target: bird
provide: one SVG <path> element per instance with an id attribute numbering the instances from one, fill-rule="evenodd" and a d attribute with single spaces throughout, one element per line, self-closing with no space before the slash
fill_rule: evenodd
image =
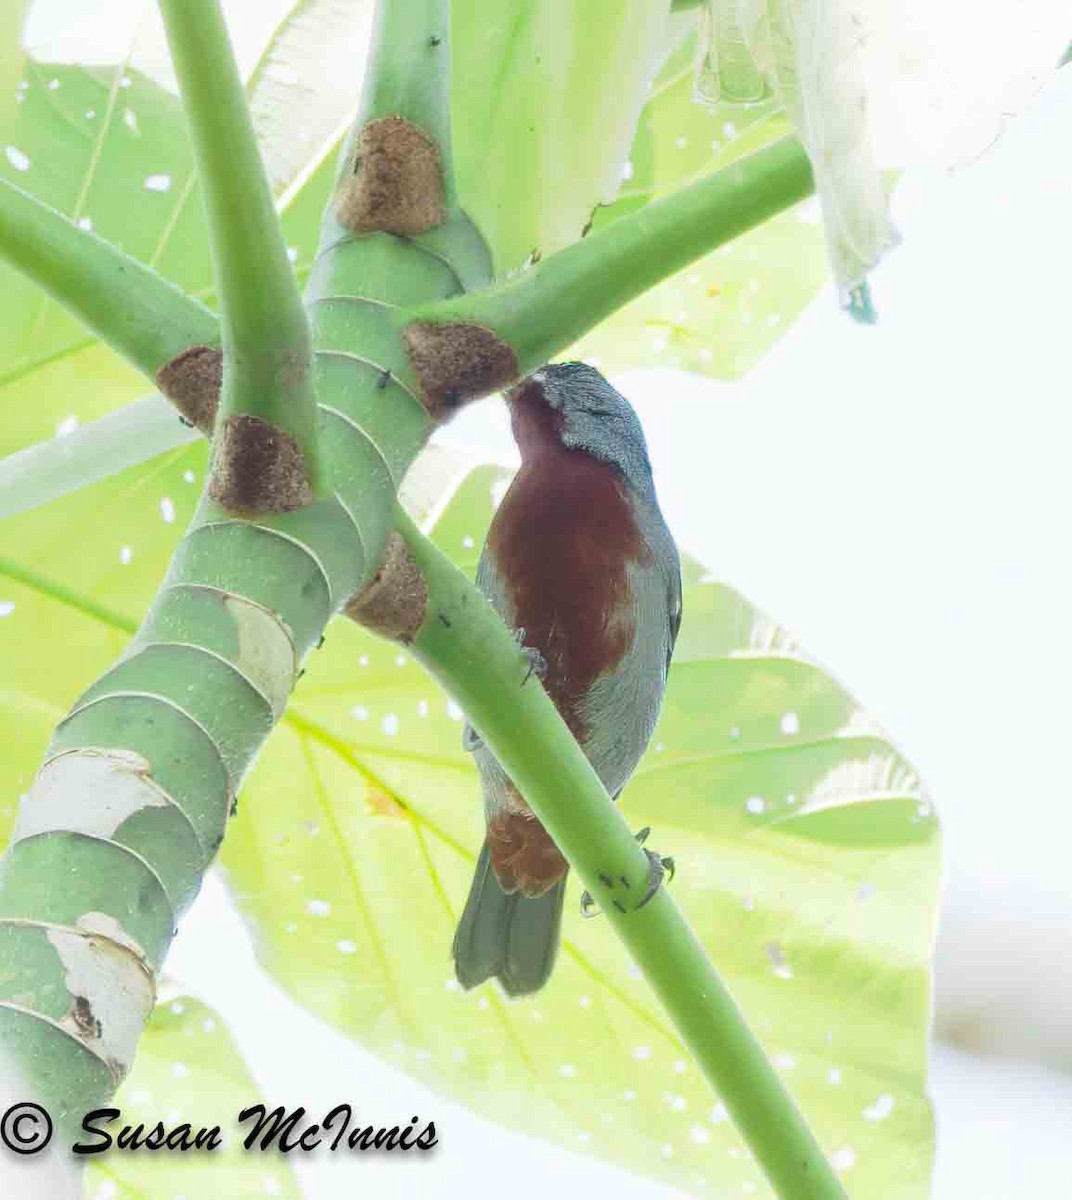
<path id="1" fill-rule="evenodd" d="M 681 566 L 677 547 L 659 508 L 643 427 L 629 402 L 594 367 L 577 361 L 544 366 L 505 393 L 521 464 L 492 519 L 477 569 L 476 584 L 517 638 L 555 706 L 612 797 L 617 800 L 647 747 L 660 711 L 682 612 Z M 456 978 L 466 990 L 494 977 L 509 998 L 534 994 L 548 982 L 557 953 L 568 863 L 477 732 L 467 722 L 462 741 L 476 761 L 484 799 L 487 833 L 452 947 Z"/>

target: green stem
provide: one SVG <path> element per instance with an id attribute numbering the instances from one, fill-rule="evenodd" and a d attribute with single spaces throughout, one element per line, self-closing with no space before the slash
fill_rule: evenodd
<path id="1" fill-rule="evenodd" d="M 705 0 L 672 0 L 671 11 L 676 13 L 693 10 L 701 7 Z"/>
<path id="2" fill-rule="evenodd" d="M 449 14 L 441 0 L 382 0 L 377 9 L 373 40 L 372 68 L 365 78 L 362 108 L 366 121 L 399 114 L 420 126 L 439 146 L 446 186 L 452 189 L 449 72 L 437 65 L 449 61 Z"/>
<path id="3" fill-rule="evenodd" d="M 559 251 L 518 276 L 473 293 L 405 312 L 403 322 L 434 325 L 471 324 L 490 329 L 516 353 L 520 376 L 538 368 L 642 292 L 813 193 L 814 183 L 808 157 L 796 139 L 786 138 L 729 165 L 710 176 L 623 217 L 578 242 Z"/>
<path id="4" fill-rule="evenodd" d="M 318 459 L 309 326 L 255 138 L 242 85 L 217 0 L 159 0 L 193 145 L 207 218 L 215 281 L 220 299 L 225 360 L 221 415 L 251 415 L 287 432 L 301 447 L 306 469 L 315 486 Z"/>
<path id="5" fill-rule="evenodd" d="M 117 352 L 152 379 L 159 368 L 192 345 L 220 346 L 220 335 L 216 316 L 140 261 L 130 257 L 94 233 L 78 228 L 74 222 L 6 180 L 0 180 L 0 253 L 78 317 Z"/>
<path id="6" fill-rule="evenodd" d="M 633 896 L 645 893 L 650 862 L 544 690 L 531 675 L 531 666 L 495 611 L 451 561 L 417 530 L 400 508 L 395 522 L 428 586 L 426 616 L 412 651 L 454 697 L 601 907 L 652 986 L 712 1086 L 720 1096 L 781 1200 L 844 1200 L 845 1193 L 791 1097 L 665 885 L 641 908 L 619 912 L 603 880 L 626 878 Z"/>

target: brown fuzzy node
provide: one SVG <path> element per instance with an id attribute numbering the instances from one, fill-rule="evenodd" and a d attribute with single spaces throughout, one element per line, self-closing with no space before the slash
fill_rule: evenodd
<path id="1" fill-rule="evenodd" d="M 383 563 L 367 585 L 346 604 L 344 612 L 353 620 L 383 637 L 408 645 L 414 641 L 425 619 L 427 604 L 427 584 L 403 539 L 396 531 L 388 536 Z"/>
<path id="2" fill-rule="evenodd" d="M 516 381 L 521 371 L 514 349 L 490 329 L 476 324 L 460 322 L 439 323 L 416 321 L 406 326 L 403 337 L 409 358 L 419 380 L 423 402 L 430 416 L 438 423 L 444 423 L 466 402 L 499 390 Z"/>
<path id="3" fill-rule="evenodd" d="M 421 129 L 399 116 L 392 116 L 367 122 L 360 134 L 350 171 L 336 193 L 336 214 L 342 224 L 357 233 L 384 232 L 404 236 L 414 236 L 442 224 L 445 218 L 443 174 L 438 146 Z"/>
<path id="4" fill-rule="evenodd" d="M 209 496 L 231 512 L 251 514 L 292 511 L 312 503 L 313 496 L 303 453 L 299 444 L 290 434 L 258 417 L 246 414 L 230 414 L 218 432 L 209 487 Z"/>
<path id="5" fill-rule="evenodd" d="M 222 377 L 222 353 L 220 349 L 204 345 L 195 345 L 177 355 L 160 367 L 156 374 L 156 383 L 161 392 L 177 409 L 183 418 L 207 435 L 211 436 L 219 399 Z"/>

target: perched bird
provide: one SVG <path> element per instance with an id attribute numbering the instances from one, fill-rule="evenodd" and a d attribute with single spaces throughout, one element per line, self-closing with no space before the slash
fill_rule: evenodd
<path id="1" fill-rule="evenodd" d="M 658 717 L 681 615 L 681 582 L 678 552 L 659 510 L 643 431 L 632 407 L 593 367 L 579 363 L 549 365 L 514 388 L 507 397 L 522 463 L 493 520 L 478 567 L 477 583 L 532 658 L 549 695 L 611 795 L 617 799 L 646 748 Z M 512 997 L 536 992 L 549 978 L 557 950 L 567 862 L 475 731 L 466 726 L 465 743 L 477 759 L 486 811 L 487 835 L 453 945 L 457 980 L 468 989 L 493 976 Z"/>

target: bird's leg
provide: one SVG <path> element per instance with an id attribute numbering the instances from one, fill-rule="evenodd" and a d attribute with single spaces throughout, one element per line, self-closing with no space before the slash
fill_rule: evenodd
<path id="1" fill-rule="evenodd" d="M 648 903 L 658 890 L 664 879 L 668 882 L 673 878 L 676 868 L 674 858 L 661 855 L 645 848 L 645 853 L 649 861 L 648 886 L 638 902 L 632 905 L 633 912 Z M 599 915 L 600 909 L 587 889 L 581 896 L 581 915 L 588 918 Z M 638 843 L 643 847 L 651 831 L 650 827 L 645 827 L 635 835 Z M 600 881 L 608 888 L 613 889 L 616 885 L 609 875 L 601 874 Z M 623 913 L 627 911 L 626 907 L 618 898 L 611 901 L 617 910 Z M 626 877 L 620 876 L 619 881 L 625 890 L 630 890 L 630 885 Z"/>

